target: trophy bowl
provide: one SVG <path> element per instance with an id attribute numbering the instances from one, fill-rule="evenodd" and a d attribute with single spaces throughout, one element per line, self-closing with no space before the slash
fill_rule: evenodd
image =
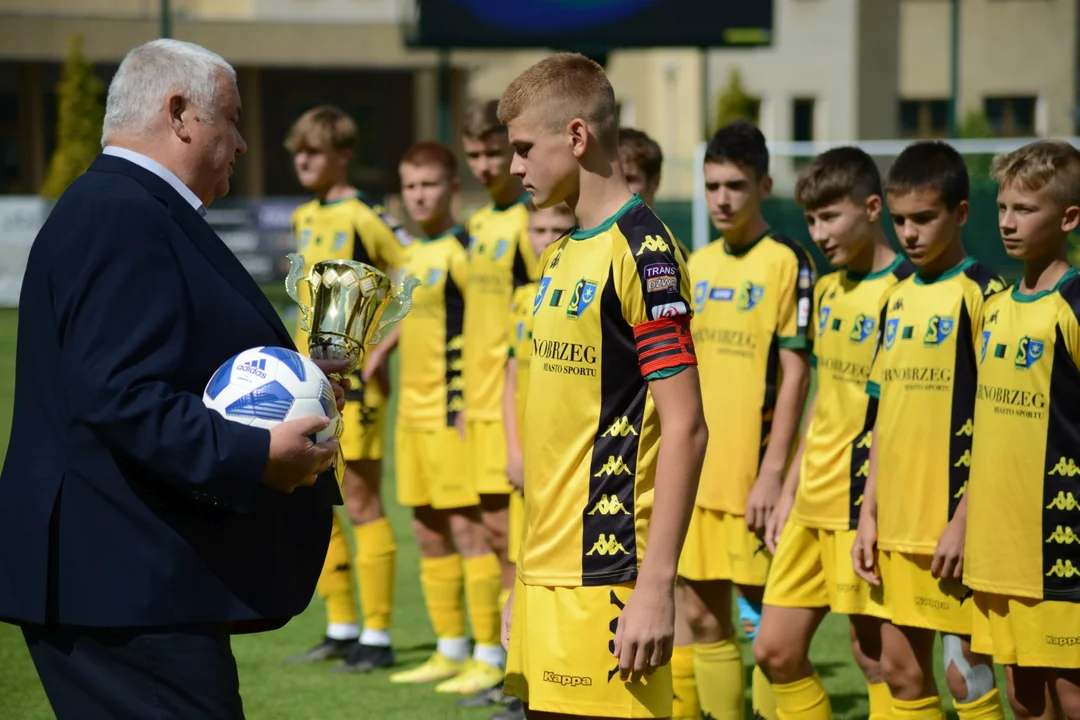
<path id="1" fill-rule="evenodd" d="M 349 360 L 349 365 L 339 376 L 349 375 L 362 365 L 367 346 L 376 344 L 391 326 L 406 315 L 411 307 L 412 292 L 420 281 L 414 277 L 405 278 L 399 291 L 394 292 L 393 282 L 387 274 L 370 265 L 350 260 L 329 260 L 315 263 L 305 275 L 303 255 L 289 253 L 290 271 L 286 279 L 286 290 L 289 296 L 300 308 L 302 329 L 309 334 L 309 356 L 315 360 Z M 309 288 L 310 305 L 301 298 L 299 286 L 306 283 Z"/>

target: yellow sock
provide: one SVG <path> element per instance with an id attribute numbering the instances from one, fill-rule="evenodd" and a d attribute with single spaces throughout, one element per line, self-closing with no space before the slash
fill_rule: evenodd
<path id="1" fill-rule="evenodd" d="M 498 596 L 498 606 L 501 611 L 505 606 L 511 594 L 511 590 L 507 589 L 501 589 Z"/>
<path id="2" fill-rule="evenodd" d="M 436 637 L 440 639 L 456 639 L 465 637 L 465 624 L 464 605 L 462 596 L 463 584 L 462 560 L 460 555 L 455 554 L 447 556 L 434 558 L 421 558 L 421 567 L 420 576 L 427 609 Z"/>
<path id="3" fill-rule="evenodd" d="M 752 706 L 754 717 L 764 720 L 778 720 L 777 701 L 771 684 L 759 667 L 755 666 L 752 673 L 751 690 Z"/>
<path id="4" fill-rule="evenodd" d="M 868 683 L 869 715 L 868 720 L 889 720 L 892 698 L 887 684 L 883 682 L 877 683 Z"/>
<path id="5" fill-rule="evenodd" d="M 672 720 L 699 720 L 701 716 L 701 709 L 699 704 L 694 665 L 694 645 L 678 645 L 673 648 L 671 664 L 674 699 L 672 715 Z"/>
<path id="6" fill-rule="evenodd" d="M 364 630 L 389 630 L 394 599 L 396 548 L 394 535 L 388 519 L 381 518 L 375 521 L 354 527 L 354 535 L 357 547 L 356 566 L 362 610 L 364 617 Z"/>
<path id="7" fill-rule="evenodd" d="M 912 701 L 904 701 L 892 698 L 890 720 L 944 720 L 945 716 L 940 696 L 933 696 L 928 698 Z"/>
<path id="8" fill-rule="evenodd" d="M 340 520 L 335 512 L 327 553 L 322 571 L 317 584 L 317 592 L 326 605 L 328 625 L 357 625 L 357 613 L 353 587 L 352 571 L 349 547 Z"/>
<path id="9" fill-rule="evenodd" d="M 779 720 L 832 720 L 832 711 L 828 697 L 817 673 L 811 676 L 793 683 L 772 685 Z"/>
<path id="10" fill-rule="evenodd" d="M 694 645 L 694 664 L 699 700 L 703 714 L 707 713 L 715 720 L 744 720 L 745 686 L 745 669 L 737 639 L 734 636 L 716 643 Z"/>
<path id="11" fill-rule="evenodd" d="M 476 645 L 500 645 L 501 611 L 498 601 L 501 587 L 501 567 L 495 553 L 468 558 L 463 561 L 468 612 Z"/>
<path id="12" fill-rule="evenodd" d="M 995 688 L 980 698 L 969 703 L 962 703 L 954 701 L 954 707 L 960 720 L 1004 720 L 1005 715 L 998 689 Z"/>

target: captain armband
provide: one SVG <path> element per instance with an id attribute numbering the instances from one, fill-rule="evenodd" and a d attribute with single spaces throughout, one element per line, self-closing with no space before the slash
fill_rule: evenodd
<path id="1" fill-rule="evenodd" d="M 697 364 L 693 341 L 690 329 L 690 317 L 686 315 L 671 317 L 666 317 L 642 323 L 633 328 L 636 343 L 641 375 L 646 377 L 657 371 L 677 367 Z"/>

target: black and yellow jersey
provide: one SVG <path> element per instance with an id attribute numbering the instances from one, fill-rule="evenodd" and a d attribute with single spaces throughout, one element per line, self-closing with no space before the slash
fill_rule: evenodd
<path id="1" fill-rule="evenodd" d="M 965 583 L 974 589 L 1004 595 L 1051 600 L 1080 601 L 1080 369 L 1080 277 L 1071 269 L 1053 290 L 1030 295 L 1020 293 L 1017 288 L 989 299 L 985 304 L 978 355 L 979 371 L 975 402 L 975 432 L 966 520 Z"/>
<path id="2" fill-rule="evenodd" d="M 942 533 L 965 492 L 970 470 L 977 372 L 976 359 L 984 298 L 1005 288 L 1003 280 L 972 258 L 936 277 L 928 279 L 917 272 L 885 292 L 880 309 L 878 344 L 866 392 L 879 400 L 873 442 L 877 446 L 876 495 L 879 548 L 915 554 L 932 554 Z"/>
<path id="3" fill-rule="evenodd" d="M 316 199 L 299 206 L 293 213 L 291 223 L 298 253 L 305 257 L 305 272 L 318 262 L 342 259 L 356 260 L 373 266 L 389 274 L 402 266 L 404 250 L 412 241 L 412 237 L 393 216 L 389 215 L 384 208 L 371 202 L 362 192 L 353 196 L 334 201 L 322 202 Z M 351 400 L 362 400 L 366 406 L 380 406 L 383 399 L 378 383 L 371 383 L 365 388 L 360 384 L 358 371 L 352 379 L 354 386 L 347 398 Z M 298 318 L 294 333 L 294 341 L 302 353 L 307 354 L 307 333 L 301 328 Z M 310 289 L 306 283 L 299 283 L 298 289 L 301 299 L 310 306 Z"/>
<path id="4" fill-rule="evenodd" d="M 661 429 L 648 381 L 696 363 L 690 331 L 690 287 L 687 271 L 666 227 L 636 195 L 613 216 L 592 231 L 576 230 L 547 249 L 541 259 L 542 274 L 533 302 L 533 351 L 523 432 L 525 465 L 525 524 L 517 570 L 524 584 L 551 586 L 605 585 L 633 581 L 643 556 L 651 514 Z"/>
<path id="5" fill-rule="evenodd" d="M 536 260 L 528 239 L 528 213 L 525 196 L 509 206 L 499 207 L 491 204 L 474 213 L 467 224 L 471 239 L 469 250 L 469 283 L 466 293 L 465 334 L 466 338 L 465 371 L 467 420 L 500 421 L 502 416 L 502 395 L 505 382 L 505 365 L 509 344 L 507 329 L 513 290 L 535 278 Z"/>
<path id="6" fill-rule="evenodd" d="M 914 272 L 914 267 L 901 255 L 887 267 L 874 273 L 856 273 L 843 269 L 823 276 L 814 289 L 815 335 L 811 366 L 816 368 L 816 399 L 812 418 L 807 429 L 796 498 L 791 516 L 802 526 L 832 530 L 854 529 L 857 525 L 869 464 L 869 453 L 878 402 L 866 394 L 877 338 L 881 298 L 884 292 Z"/>
<path id="7" fill-rule="evenodd" d="M 403 275 L 416 277 L 422 283 L 413 290 L 411 310 L 400 322 L 399 354 L 401 399 L 398 405 L 398 424 L 415 430 L 435 430 L 453 426 L 464 405 L 463 352 L 464 290 L 467 286 L 467 255 L 468 235 L 462 227 L 458 226 L 437 237 L 414 242 L 405 248 Z"/>
<path id="8" fill-rule="evenodd" d="M 538 283 L 528 283 L 517 288 L 514 292 L 511 308 L 511 316 L 509 329 L 510 339 L 509 356 L 515 358 L 516 369 L 515 402 L 519 432 L 523 426 L 529 377 L 529 368 L 532 355 L 532 337 L 533 303 L 538 287 Z"/>
<path id="9" fill-rule="evenodd" d="M 768 442 L 780 377 L 779 349 L 810 350 L 812 340 L 811 309 L 814 270 L 808 254 L 794 241 L 771 232 L 735 254 L 721 238 L 692 254 L 688 264 L 692 280 L 695 312 L 692 328 L 698 355 L 706 419 L 711 439 L 705 457 L 697 498 L 697 506 L 742 516 Z"/>

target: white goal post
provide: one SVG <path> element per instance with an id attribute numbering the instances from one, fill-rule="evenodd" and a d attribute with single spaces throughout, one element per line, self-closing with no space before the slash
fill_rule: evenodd
<path id="1" fill-rule="evenodd" d="M 768 143 L 773 180 L 785 180 L 777 183 L 774 192 L 781 195 L 793 187 L 795 174 L 794 161 L 813 157 L 833 147 L 853 145 L 876 157 L 897 156 L 913 140 L 886 140 L 822 141 L 805 142 L 777 141 Z M 706 143 L 701 141 L 695 149 L 694 162 L 692 246 L 695 250 L 708 243 L 710 236 L 710 221 L 705 199 L 703 169 Z M 947 141 L 963 155 L 994 155 L 1014 150 L 1034 141 L 1048 138 L 991 138 L 987 139 L 953 139 Z M 1080 137 L 1064 137 L 1060 139 L 1080 148 Z"/>

